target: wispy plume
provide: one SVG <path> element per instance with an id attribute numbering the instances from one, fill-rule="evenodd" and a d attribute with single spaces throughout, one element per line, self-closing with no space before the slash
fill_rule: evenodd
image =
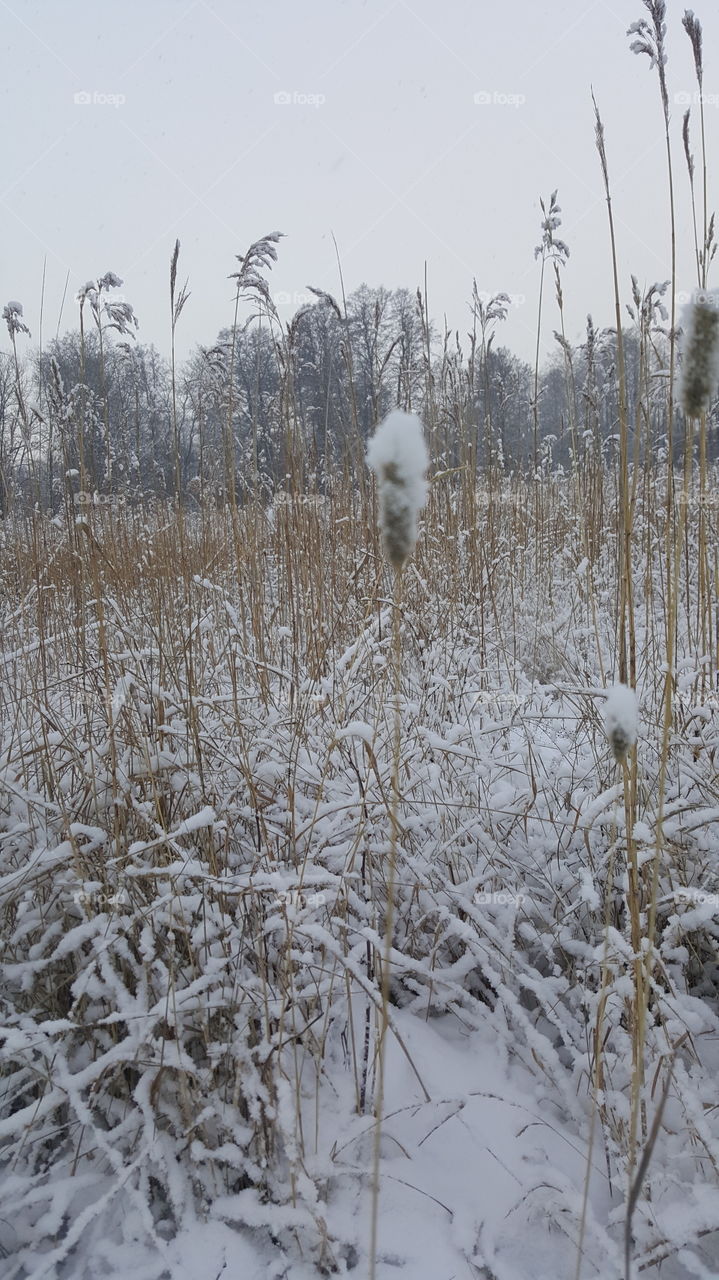
<path id="1" fill-rule="evenodd" d="M 650 60 L 650 68 L 657 68 L 665 120 L 669 120 L 669 100 L 666 79 L 667 54 L 665 49 L 666 29 L 666 7 L 665 0 L 643 0 L 644 6 L 650 14 L 650 20 L 642 18 L 632 24 L 626 34 L 636 36 L 630 46 L 631 51 L 638 55 L 647 55 Z"/>
<path id="2" fill-rule="evenodd" d="M 682 24 L 691 42 L 697 79 L 701 89 L 703 81 L 703 36 L 701 24 L 695 16 L 692 10 L 686 10 L 682 20 Z"/>

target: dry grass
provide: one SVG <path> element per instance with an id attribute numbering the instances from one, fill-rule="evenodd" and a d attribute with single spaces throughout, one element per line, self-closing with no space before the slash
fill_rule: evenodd
<path id="1" fill-rule="evenodd" d="M 324 1075 L 346 1053 L 357 1109 L 372 1110 L 382 1018 L 382 937 L 393 804 L 392 585 L 378 545 L 373 506 L 340 475 L 325 498 L 179 514 L 173 507 L 92 509 L 78 526 L 19 518 L 5 524 L 1 892 L 6 967 L 4 1150 L 13 1172 L 8 1210 L 22 1244 L 18 1258 L 71 1257 L 79 1223 L 102 1223 L 102 1194 L 117 1179 L 148 1236 L 166 1236 L 193 1211 L 243 1216 L 239 1191 L 255 1196 L 250 1220 L 275 1224 L 271 1203 L 295 1206 L 288 1229 L 323 1269 L 338 1265 L 344 1245 L 327 1234 L 324 1212 L 332 1181 L 313 1185 L 305 1169 L 317 1152 Z M 618 494 L 610 481 L 544 481 L 539 527 L 532 484 L 513 480 L 475 491 L 462 470 L 434 481 L 415 559 L 405 570 L 401 608 L 402 734 L 389 1035 L 392 1004 L 494 1027 L 510 1052 L 530 1065 L 567 1119 L 583 1133 L 596 1085 L 602 1138 L 612 1183 L 632 1168 L 634 1144 L 626 1104 L 634 1080 L 642 1106 L 641 1144 L 651 1122 L 653 1089 L 687 1030 L 672 1088 L 672 1126 L 686 1195 L 693 1186 L 691 1147 L 712 1160 L 711 1087 L 700 1041 L 716 1030 L 716 918 L 689 897 L 707 881 L 718 805 L 719 702 L 694 637 L 698 578 L 691 518 L 677 590 L 680 696 L 666 755 L 664 842 L 654 887 L 651 858 L 662 753 L 664 586 L 643 562 L 643 550 L 665 537 L 665 508 L 655 482 L 636 481 L 637 682 L 643 715 L 635 791 L 630 792 L 604 741 L 597 691 L 617 666 Z M 636 1084 L 636 944 L 655 894 L 658 905 L 644 1038 L 645 1084 Z M 657 1257 L 663 1233 L 646 1198 L 636 1208 L 640 1257 Z M 476 894 L 510 894 L 490 910 Z M 659 1167 L 654 1199 L 667 1191 Z"/>
<path id="2" fill-rule="evenodd" d="M 631 291 L 639 373 L 633 401 L 627 384 L 609 166 L 599 112 L 596 135 L 607 201 L 616 304 L 619 451 L 605 463 L 592 376 L 580 411 L 572 353 L 565 336 L 557 192 L 543 208 L 538 353 L 546 264 L 554 265 L 572 450 L 568 473 L 554 471 L 539 438 L 539 365 L 535 363 L 530 476 L 504 476 L 487 397 L 481 422 L 476 399 L 505 294 L 484 303 L 475 289 L 469 364 L 448 332 L 435 359 L 426 286 L 418 298 L 431 489 L 415 552 L 396 579 L 382 557 L 375 495 L 366 473 L 347 305 L 317 294 L 341 328 L 348 424 L 345 457 L 323 460 L 322 495 L 316 494 L 299 434 L 294 382 L 299 319 L 283 332 L 263 274 L 276 258 L 277 232 L 239 258 L 234 322 L 209 395 L 218 424 L 209 462 L 201 429 L 199 482 L 183 488 L 175 338 L 188 293 L 178 282 L 179 243 L 171 259 L 170 435 L 178 500 L 74 506 L 69 484 L 54 519 L 16 501 L 3 473 L 8 513 L 0 526 L 3 652 L 0 685 L 0 899 L 4 968 L 0 1153 L 6 1169 L 0 1243 L 8 1280 L 73 1276 L 79 1250 L 110 1267 L 113 1249 L 134 1240 L 156 1248 L 198 1217 L 242 1225 L 325 1273 L 376 1267 L 376 1219 L 370 1249 L 331 1226 L 336 1193 L 351 1177 L 368 1186 L 373 1158 L 350 1164 L 327 1129 L 328 1098 L 374 1124 L 379 1162 L 385 1039 L 410 1059 L 418 1099 L 431 1098 L 402 1038 L 397 1011 L 458 1019 L 531 1071 L 547 1126 L 559 1121 L 588 1153 L 583 1205 L 571 1204 L 543 1181 L 520 1189 L 510 1230 L 529 1234 L 539 1212 L 576 1247 L 577 1274 L 623 1277 L 677 1257 L 700 1276 L 719 1220 L 719 1141 L 716 1100 L 719 913 L 719 477 L 708 464 L 708 413 L 684 422 L 683 456 L 674 399 L 676 222 L 661 0 L 647 0 L 633 47 L 657 67 L 668 159 L 671 282 Z M 241 306 L 249 301 L 269 327 L 280 377 L 273 426 L 287 490 L 274 493 L 260 472 L 257 424 L 238 484 L 234 368 Z M 617 679 L 636 687 L 641 710 L 638 745 L 618 764 L 602 731 L 602 690 Z M 685 123 L 698 283 L 704 290 L 714 247 L 701 108 L 701 202 Z M 63 463 L 76 447 L 84 492 L 87 400 L 57 392 L 66 432 Z M 9 316 L 20 426 L 32 434 L 14 333 L 23 331 L 20 312 Z M 391 346 L 370 380 L 369 401 L 376 409 Z M 701 29 L 685 18 L 702 88 Z M 104 404 L 105 477 L 113 478 L 108 408 Z M 105 382 L 102 312 L 92 303 Z M 486 1276 L 479 1239 L 466 1263 Z M 670 288 L 669 333 L 660 324 L 666 288 Z M 34 459 L 26 494 L 42 492 Z"/>

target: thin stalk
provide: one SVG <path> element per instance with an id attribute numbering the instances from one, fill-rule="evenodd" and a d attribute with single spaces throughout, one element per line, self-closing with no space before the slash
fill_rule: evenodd
<path id="1" fill-rule="evenodd" d="M 392 646 L 392 666 L 394 687 L 393 710 L 393 749 L 391 782 L 390 833 L 381 992 L 382 1016 L 378 1053 L 378 1079 L 375 1114 L 376 1120 L 374 1137 L 370 1256 L 370 1280 L 375 1280 L 377 1251 L 381 1138 L 384 1098 L 385 1064 L 385 1043 L 389 1020 L 390 969 L 394 918 L 394 902 L 399 824 L 399 810 L 400 794 L 399 777 L 401 758 L 401 638 L 402 568 L 397 568 L 394 575 Z"/>

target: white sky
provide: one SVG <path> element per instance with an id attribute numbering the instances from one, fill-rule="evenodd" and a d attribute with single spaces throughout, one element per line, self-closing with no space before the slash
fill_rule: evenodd
<path id="1" fill-rule="evenodd" d="M 209 345 L 231 317 L 233 256 L 269 230 L 286 232 L 271 279 L 272 290 L 301 304 L 308 284 L 340 293 L 332 234 L 337 239 L 347 292 L 361 283 L 416 289 L 428 269 L 430 313 L 466 332 L 473 276 L 480 290 L 509 292 L 517 300 L 497 339 L 530 360 L 533 354 L 538 284 L 539 199 L 557 187 L 571 259 L 563 279 L 569 338 L 580 340 L 588 310 L 599 325 L 613 323 L 608 237 L 590 94 L 592 84 L 605 122 L 625 299 L 632 270 L 644 285 L 669 276 L 669 227 L 663 127 L 656 72 L 629 51 L 628 25 L 647 13 L 639 0 L 292 0 L 128 0 L 100 4 L 83 0 L 0 0 L 4 162 L 0 190 L 0 301 L 21 300 L 35 342 L 38 337 L 43 260 L 47 258 L 43 336 L 55 335 L 67 272 L 70 280 L 61 330 L 76 325 L 74 294 L 83 281 L 112 269 L 124 279 L 123 295 L 136 307 L 140 338 L 168 351 L 168 271 L 174 239 L 181 239 L 180 279 L 188 275 L 191 295 L 180 322 L 180 355 L 199 341 Z M 706 0 L 695 9 L 704 29 L 708 156 L 716 155 L 719 120 L 719 6 Z M 672 106 L 681 289 L 693 288 L 692 237 L 679 103 Z M 669 95 L 696 93 L 691 48 L 680 22 L 686 5 L 668 0 Z M 557 318 L 549 279 L 543 351 L 551 350 Z M 710 209 L 717 200 L 716 172 L 710 172 Z M 84 91 L 99 100 L 80 106 L 73 96 Z M 698 109 L 694 107 L 694 150 L 698 152 Z M 296 99 L 287 105 L 274 102 L 281 91 Z M 98 99 L 122 94 L 121 106 Z M 521 106 L 501 99 L 522 96 Z"/>

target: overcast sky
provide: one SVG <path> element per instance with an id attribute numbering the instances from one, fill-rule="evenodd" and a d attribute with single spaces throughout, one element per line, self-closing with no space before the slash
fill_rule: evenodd
<path id="1" fill-rule="evenodd" d="M 604 117 L 625 298 L 633 271 L 644 285 L 669 276 L 669 228 L 663 124 L 655 70 L 628 50 L 627 26 L 646 12 L 640 0 L 263 0 L 126 0 L 102 4 L 72 0 L 0 0 L 3 63 L 3 168 L 0 183 L 0 302 L 22 301 L 34 341 L 38 339 L 43 262 L 47 260 L 43 339 L 54 336 L 69 275 L 61 330 L 76 326 L 75 292 L 85 280 L 114 270 L 140 321 L 139 338 L 168 350 L 168 270 L 175 237 L 181 240 L 180 277 L 188 276 L 191 297 L 180 320 L 180 353 L 213 339 L 231 319 L 234 257 L 267 231 L 285 232 L 270 283 L 284 317 L 305 300 L 308 283 L 339 294 L 335 237 L 348 293 L 360 283 L 417 289 L 428 272 L 430 313 L 466 332 L 473 276 L 481 292 L 506 291 L 514 301 L 498 340 L 530 359 L 534 344 L 538 283 L 539 199 L 557 187 L 570 259 L 563 279 L 569 338 L 580 340 L 588 310 L 599 325 L 612 322 L 607 222 L 594 136 L 591 85 Z M 690 209 L 681 140 L 682 114 L 696 93 L 691 48 L 681 25 L 685 4 L 668 0 L 668 73 L 675 154 L 681 290 L 694 287 Z M 704 28 L 709 162 L 717 153 L 719 111 L 719 6 L 706 0 L 695 8 Z M 552 281 L 548 282 L 545 352 L 556 324 Z M 710 208 L 717 199 L 716 171 L 710 173 Z"/>

